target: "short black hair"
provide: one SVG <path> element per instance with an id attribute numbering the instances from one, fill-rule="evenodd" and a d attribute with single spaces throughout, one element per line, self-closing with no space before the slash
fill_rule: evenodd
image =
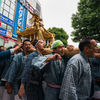
<path id="1" fill-rule="evenodd" d="M 23 42 L 23 46 L 26 41 L 27 41 L 31 43 L 31 41 L 27 39 L 26 38 Z"/>
<path id="2" fill-rule="evenodd" d="M 1 45 L 0 48 L 5 46 Z"/>
<path id="3" fill-rule="evenodd" d="M 83 51 L 85 46 L 89 47 L 90 49 L 91 44 L 90 40 L 94 39 L 91 37 L 85 37 L 83 38 L 82 39 L 79 44 L 79 47 L 80 51 Z"/>
<path id="4" fill-rule="evenodd" d="M 14 48 L 20 44 L 16 44 L 12 47 Z"/>
<path id="5" fill-rule="evenodd" d="M 33 42 L 33 46 L 35 46 L 38 41 L 39 40 L 36 40 Z"/>
<path id="6" fill-rule="evenodd" d="M 6 49 L 8 50 L 13 48 L 14 47 L 10 46 Z"/>

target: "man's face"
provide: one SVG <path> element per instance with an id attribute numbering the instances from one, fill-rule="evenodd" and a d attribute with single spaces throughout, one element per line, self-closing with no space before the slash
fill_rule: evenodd
<path id="1" fill-rule="evenodd" d="M 89 57 L 93 57 L 95 52 L 96 52 L 97 46 L 97 45 L 96 41 L 92 39 L 91 41 L 90 39 L 91 45 L 89 49 L 89 53 L 88 51 L 89 54 Z"/>
<path id="2" fill-rule="evenodd" d="M 43 41 L 40 41 L 37 45 L 36 47 L 41 50 L 44 50 L 44 45 Z"/>
<path id="3" fill-rule="evenodd" d="M 96 51 L 96 53 L 100 53 L 100 50 L 97 46 L 96 49 L 95 53 Z"/>
<path id="4" fill-rule="evenodd" d="M 1 47 L 0 49 L 4 51 L 4 47 Z"/>
<path id="5" fill-rule="evenodd" d="M 31 47 L 31 43 L 29 41 L 25 41 L 23 47 L 24 51 L 29 52 Z"/>
<path id="6" fill-rule="evenodd" d="M 53 49 L 53 52 L 60 54 L 62 57 L 64 55 L 64 51 L 65 49 L 63 44 L 57 47 L 55 48 L 57 49 Z"/>

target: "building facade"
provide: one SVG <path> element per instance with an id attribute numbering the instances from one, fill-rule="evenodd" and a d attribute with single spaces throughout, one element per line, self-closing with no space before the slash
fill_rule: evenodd
<path id="1" fill-rule="evenodd" d="M 25 30 L 25 27 L 29 27 L 30 26 L 29 21 L 29 19 L 33 16 L 29 13 L 32 12 L 30 13 L 35 13 L 41 16 L 42 16 L 41 11 L 41 5 L 38 0 L 0 0 L 0 45 L 2 45 L 6 47 L 7 49 L 7 47 L 15 45 L 17 42 L 17 35 L 16 31 L 18 28 L 18 26 L 20 26 L 24 27 L 19 30 Z"/>
<path id="2" fill-rule="evenodd" d="M 15 11 L 15 7 L 16 3 L 15 0 L 0 0 L 0 45 L 5 45 L 3 46 L 7 47 L 11 45 L 13 45 L 17 42 L 15 38 L 14 40 L 12 37 L 13 31 L 14 24 L 13 26 L 14 22 L 14 16 L 15 12 L 13 11 Z"/>

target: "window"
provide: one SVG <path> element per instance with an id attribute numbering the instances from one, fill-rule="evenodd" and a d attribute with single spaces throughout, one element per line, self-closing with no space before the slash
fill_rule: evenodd
<path id="1" fill-rule="evenodd" d="M 17 0 L 11 0 L 11 2 L 15 4 L 15 1 Z"/>
<path id="2" fill-rule="evenodd" d="M 9 17 L 12 21 L 13 19 L 13 15 L 11 14 L 9 14 Z"/>
<path id="3" fill-rule="evenodd" d="M 1 15 L 3 13 L 3 9 L 1 7 L 0 11 Z"/>
<path id="4" fill-rule="evenodd" d="M 11 4 L 11 8 L 14 9 L 15 9 L 15 6 L 12 2 Z"/>
<path id="5" fill-rule="evenodd" d="M 10 5 L 10 1 L 9 0 L 5 0 L 5 2 L 9 7 Z"/>
<path id="6" fill-rule="evenodd" d="M 14 14 L 14 9 L 13 11 L 10 7 L 10 12 L 13 16 Z"/>
<path id="7" fill-rule="evenodd" d="M 14 42 L 10 40 L 6 43 L 5 42 L 5 47 L 8 48 L 9 46 L 13 46 L 12 47 L 17 43 L 15 42 Z"/>
<path id="8" fill-rule="evenodd" d="M 9 18 L 12 20 L 14 19 L 14 15 L 15 5 L 15 1 L 17 0 L 1 0 L 3 1 L 1 5 L 0 12 L 0 13 Z"/>
<path id="9" fill-rule="evenodd" d="M 1 28 L 6 29 L 6 25 L 7 26 L 5 23 L 1 22 Z"/>
<path id="10" fill-rule="evenodd" d="M 5 3 L 4 5 L 4 9 L 9 12 L 9 5 L 8 7 Z"/>
<path id="11" fill-rule="evenodd" d="M 0 38 L 0 46 L 3 45 L 4 45 L 4 41 L 6 41 L 4 39 Z"/>
<path id="12" fill-rule="evenodd" d="M 4 17 L 5 16 L 8 17 L 8 13 L 5 9 L 3 12 Z"/>
<path id="13" fill-rule="evenodd" d="M 13 32 L 12 31 L 12 27 L 8 25 L 7 26 L 7 31 Z"/>
<path id="14" fill-rule="evenodd" d="M 1 1 L 4 2 L 4 0 Z"/>
<path id="15" fill-rule="evenodd" d="M 40 13 L 40 7 L 36 2 L 36 8 Z"/>
<path id="16" fill-rule="evenodd" d="M 1 6 L 3 9 L 4 4 L 2 1 Z"/>

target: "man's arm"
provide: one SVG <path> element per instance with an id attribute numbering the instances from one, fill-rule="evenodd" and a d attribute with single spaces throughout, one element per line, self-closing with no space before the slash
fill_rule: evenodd
<path id="1" fill-rule="evenodd" d="M 37 57 L 33 59 L 35 61 L 31 61 L 35 63 L 32 63 L 32 65 L 41 69 L 41 65 L 45 66 L 47 64 L 49 63 L 47 62 L 54 61 L 61 59 L 61 56 L 58 54 L 54 54 L 53 56 L 49 55 L 50 56 L 38 57 Z"/>
<path id="2" fill-rule="evenodd" d="M 16 76 L 18 72 L 18 68 L 20 67 L 20 63 L 18 62 L 21 60 L 18 60 L 18 55 L 16 55 L 13 60 L 10 66 L 11 66 L 11 69 L 9 75 L 8 80 L 7 93 L 10 94 L 12 93 L 12 84 L 15 79 Z"/>
<path id="3" fill-rule="evenodd" d="M 61 87 L 60 94 L 59 98 L 62 100 L 78 100 L 78 98 L 76 92 L 76 85 L 78 81 L 77 82 L 78 78 L 78 72 L 76 67 L 72 65 L 68 65 L 70 66 L 66 66 L 68 67 L 66 68 L 63 80 Z"/>
<path id="4" fill-rule="evenodd" d="M 12 83 L 18 72 L 19 66 L 20 68 L 20 61 L 19 57 L 20 59 L 19 55 L 16 55 L 13 60 L 10 66 L 11 68 L 8 79 L 9 84 L 10 83 Z"/>
<path id="5" fill-rule="evenodd" d="M 19 49 L 20 47 L 21 49 L 22 44 L 20 44 L 20 45 L 13 49 L 8 49 L 10 50 L 0 52 L 0 61 L 7 59 L 9 59 L 11 55 L 12 54 L 16 53 Z"/>
<path id="6" fill-rule="evenodd" d="M 38 56 L 35 54 L 29 54 L 26 60 L 25 66 L 23 72 L 21 80 L 21 84 L 18 94 L 18 95 L 21 100 L 23 96 L 24 98 L 25 94 L 25 83 L 31 80 L 32 74 L 32 72 L 33 68 L 31 67 L 32 59 L 34 59 L 34 57 Z"/>
<path id="7" fill-rule="evenodd" d="M 70 53 L 74 48 L 74 46 L 73 45 L 69 45 L 65 48 L 67 48 Z"/>
<path id="8" fill-rule="evenodd" d="M 14 57 L 14 55 L 13 55 L 9 58 L 11 59 L 6 59 L 5 62 L 5 66 L 3 72 L 2 70 L 2 74 L 1 78 L 4 78 L 6 74 L 9 69 L 11 63 Z M 8 74 L 8 76 L 9 76 L 9 75 Z"/>
<path id="9" fill-rule="evenodd" d="M 22 82 L 18 93 L 19 98 L 21 99 L 25 97 L 25 84 L 26 83 Z"/>

